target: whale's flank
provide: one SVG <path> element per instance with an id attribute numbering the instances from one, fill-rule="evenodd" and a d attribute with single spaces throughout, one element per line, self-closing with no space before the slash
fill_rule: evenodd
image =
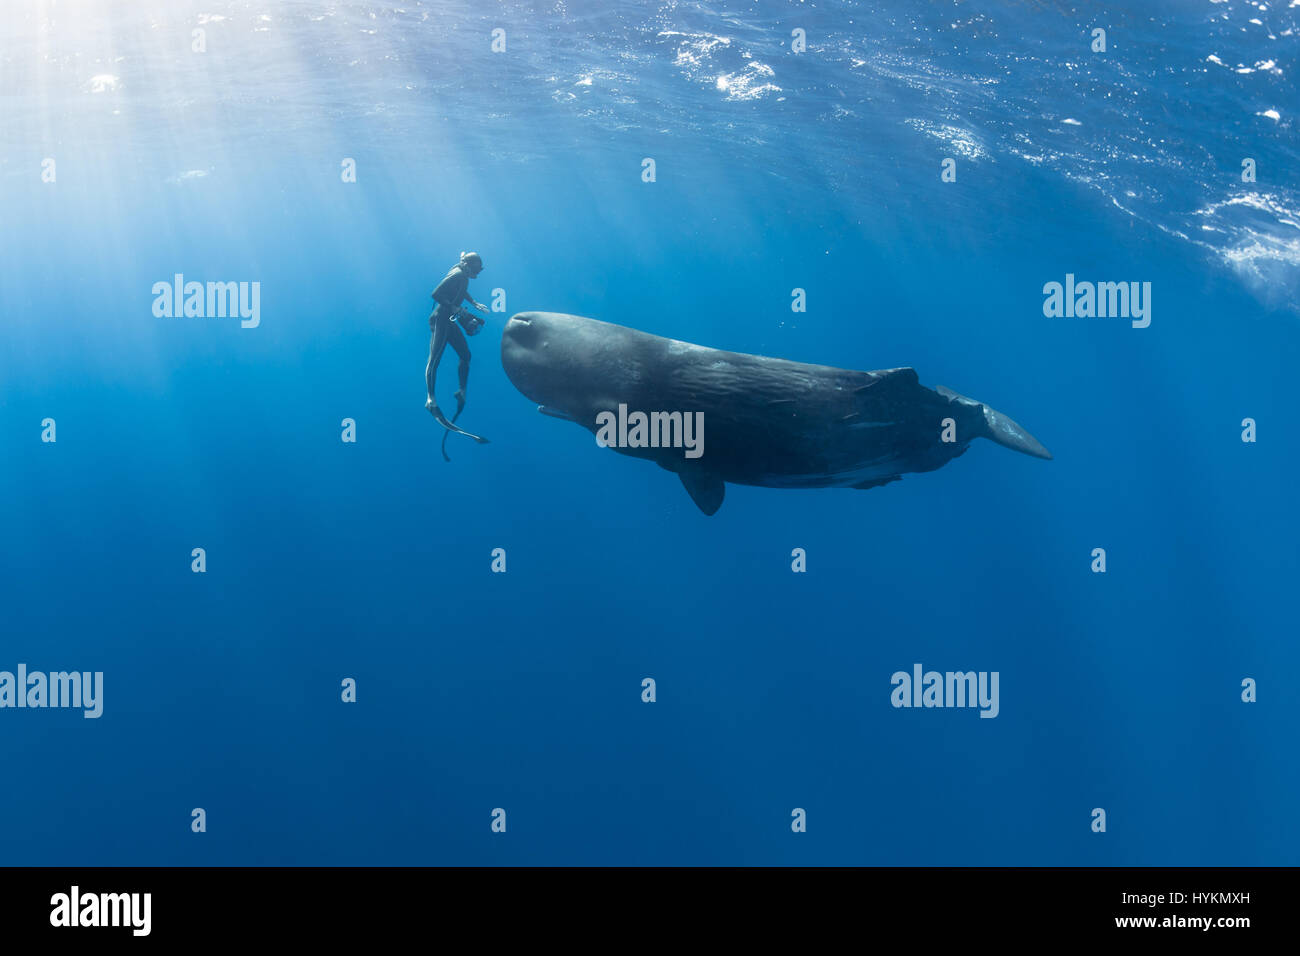
<path id="1" fill-rule="evenodd" d="M 776 488 L 849 487 L 859 489 L 881 487 L 907 474 L 935 470 L 964 453 L 972 439 L 983 438 L 1034 457 L 1051 459 L 1049 451 L 1018 423 L 994 409 L 943 387 L 925 388 L 912 367 L 859 371 L 714 349 L 584 317 L 558 313 L 526 312 L 509 319 L 502 336 L 502 366 L 513 384 L 546 415 L 578 423 L 619 454 L 651 460 L 677 475 L 700 511 L 711 516 L 722 506 L 726 482 Z M 700 422 L 696 437 L 701 454 L 693 458 L 678 443 L 644 439 L 656 422 Z"/>

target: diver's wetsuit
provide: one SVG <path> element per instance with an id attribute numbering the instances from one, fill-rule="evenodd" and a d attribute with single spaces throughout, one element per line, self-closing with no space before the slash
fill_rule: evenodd
<path id="1" fill-rule="evenodd" d="M 435 386 L 438 364 L 449 341 L 459 358 L 458 374 L 459 388 L 462 400 L 466 390 L 471 356 L 464 333 L 453 321 L 463 301 L 473 302 L 468 293 L 469 275 L 458 265 L 450 270 L 431 295 L 436 303 L 429 319 L 431 331 L 430 354 L 426 372 L 426 381 L 429 400 L 436 405 Z"/>

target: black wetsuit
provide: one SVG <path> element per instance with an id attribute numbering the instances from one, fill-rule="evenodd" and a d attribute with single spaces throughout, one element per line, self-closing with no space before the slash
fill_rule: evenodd
<path id="1" fill-rule="evenodd" d="M 429 399 L 437 403 L 434 391 L 438 364 L 449 341 L 459 358 L 458 373 L 459 389 L 462 394 L 466 391 L 471 357 L 465 335 L 453 320 L 464 301 L 473 302 L 468 293 L 469 275 L 458 265 L 452 268 L 432 293 L 436 305 L 429 319 L 431 334 L 429 362 L 426 369 L 426 381 Z"/>

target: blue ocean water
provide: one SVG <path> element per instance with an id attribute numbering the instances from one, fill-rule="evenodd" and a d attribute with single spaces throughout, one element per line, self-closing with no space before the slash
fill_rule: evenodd
<path id="1" fill-rule="evenodd" d="M 1298 864 L 1295 627 L 1298 442 L 1290 388 L 1300 354 L 1297 3 L 598 3 L 147 2 L 13 0 L 0 12 L 0 609 L 0 670 L 103 672 L 103 711 L 0 708 L 0 861 L 12 864 Z M 539 414 L 502 373 L 498 342 L 507 316 L 532 308 L 584 315 L 719 348 L 863 370 L 902 366 L 1005 411 L 1054 452 L 1046 463 L 980 441 L 945 468 L 872 490 L 729 488 L 721 511 L 705 518 L 668 472 L 594 446 L 589 433 Z M 447 442 L 423 406 L 431 288 L 467 249 L 484 256 L 474 298 L 505 301 L 476 339 L 464 425 L 492 443 Z M 924 669 L 999 672 L 1000 713 L 891 706 L 891 674 Z M 1045 316 L 1043 287 L 1078 279 L 1151 282 L 1151 322 Z M 185 278 L 260 284 L 259 321 L 156 316 L 153 287 Z M 450 408 L 456 365 L 447 356 L 438 396 Z M 806 549 L 807 573 L 791 572 L 792 549 Z"/>

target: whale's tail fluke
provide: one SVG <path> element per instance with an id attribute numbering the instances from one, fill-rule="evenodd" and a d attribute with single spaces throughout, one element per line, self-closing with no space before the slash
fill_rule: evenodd
<path id="1" fill-rule="evenodd" d="M 989 439 L 1003 446 L 1038 458 L 1051 460 L 1053 456 L 1034 436 L 1012 419 L 984 404 L 957 393 L 943 386 L 937 386 L 935 391 L 952 401 L 971 407 L 977 408 L 981 414 L 983 426 L 981 436 Z"/>
<path id="2" fill-rule="evenodd" d="M 988 430 L 985 436 L 1003 446 L 1038 458 L 1051 460 L 1053 456 L 1034 436 L 1013 420 L 984 404 L 983 409 L 984 419 Z"/>

